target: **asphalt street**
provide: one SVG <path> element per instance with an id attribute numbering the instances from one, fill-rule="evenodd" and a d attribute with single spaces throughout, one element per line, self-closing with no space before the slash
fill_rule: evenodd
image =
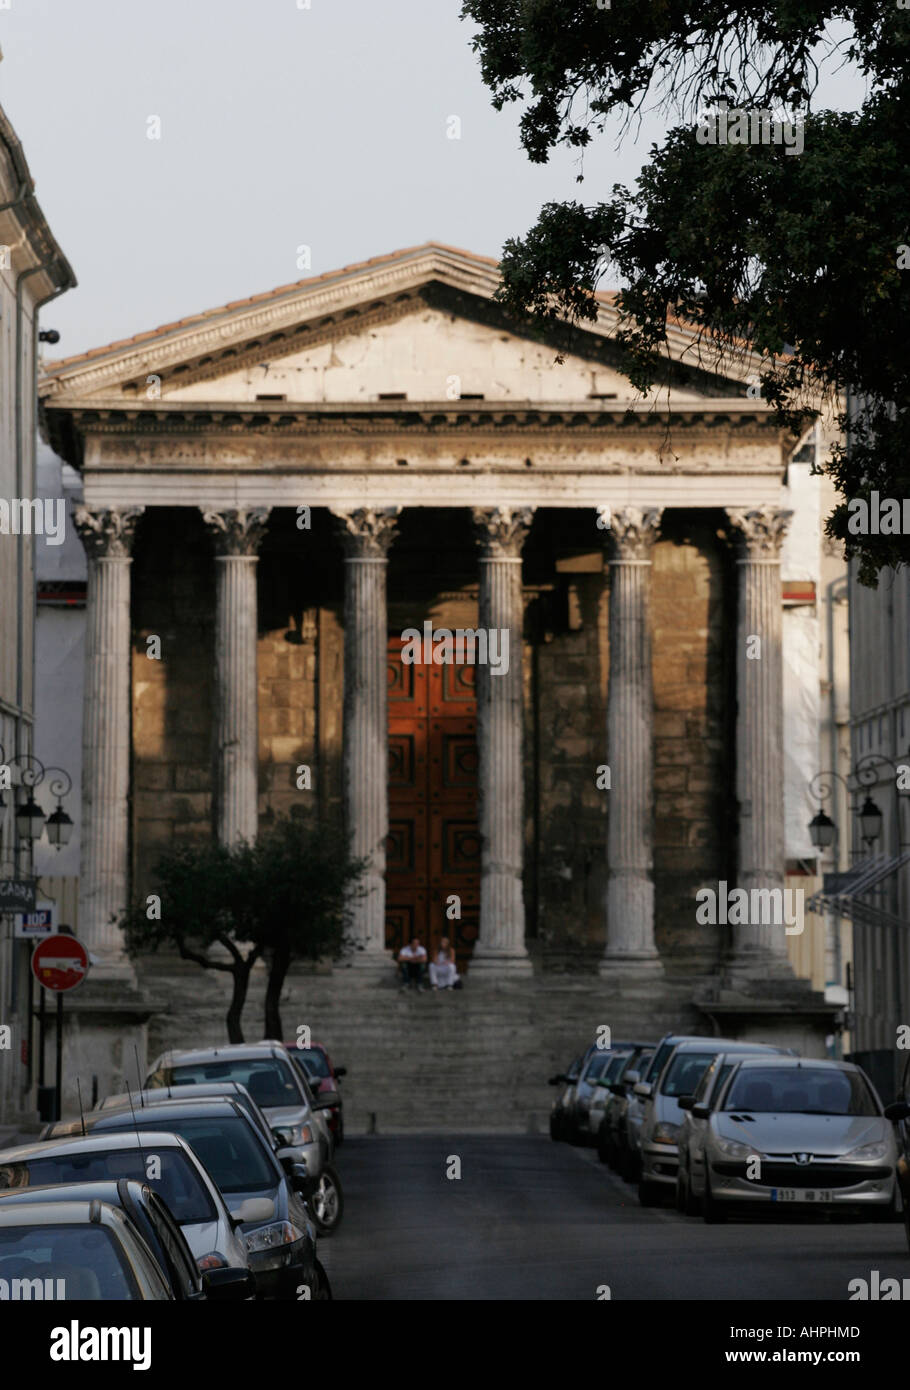
<path id="1" fill-rule="evenodd" d="M 595 1300 L 605 1284 L 613 1300 L 848 1300 L 848 1282 L 878 1269 L 881 1278 L 910 1276 L 910 1260 L 902 1224 L 830 1223 L 818 1218 L 767 1223 L 750 1218 L 715 1227 L 666 1209 L 641 1209 L 633 1189 L 599 1164 L 595 1152 L 557 1144 L 542 1136 L 376 1136 L 348 1139 L 337 1155 L 346 1195 L 345 1219 L 338 1235 L 320 1242 L 320 1252 L 338 1300 Z"/>

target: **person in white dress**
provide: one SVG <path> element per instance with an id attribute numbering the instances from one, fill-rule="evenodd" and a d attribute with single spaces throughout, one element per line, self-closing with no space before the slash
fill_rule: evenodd
<path id="1" fill-rule="evenodd" d="M 433 990 L 451 989 L 455 986 L 458 976 L 455 953 L 448 938 L 444 937 L 441 941 L 434 960 L 429 963 L 429 972 Z"/>

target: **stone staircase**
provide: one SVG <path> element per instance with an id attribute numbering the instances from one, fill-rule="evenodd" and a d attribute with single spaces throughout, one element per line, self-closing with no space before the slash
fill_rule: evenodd
<path id="1" fill-rule="evenodd" d="M 313 1040 L 325 1043 L 336 1063 L 349 1069 L 343 1083 L 346 1132 L 534 1132 L 545 1130 L 555 1092 L 546 1079 L 566 1066 L 607 1024 L 614 1039 L 655 1039 L 671 1028 L 705 1033 L 707 1027 L 690 1002 L 697 982 L 691 978 L 615 986 L 594 976 L 538 975 L 524 982 L 498 985 L 468 977 L 463 991 L 403 993 L 391 982 L 365 984 L 354 969 L 325 973 L 299 971 L 289 976 L 281 1007 L 285 1039 L 294 1039 L 299 1025 L 308 1025 Z M 161 1007 L 149 1023 L 149 1060 L 168 1047 L 210 1046 L 224 1041 L 229 976 L 153 956 L 139 966 L 142 986 Z M 256 971 L 244 1013 L 244 1035 L 251 1041 L 262 1037 L 264 972 Z"/>

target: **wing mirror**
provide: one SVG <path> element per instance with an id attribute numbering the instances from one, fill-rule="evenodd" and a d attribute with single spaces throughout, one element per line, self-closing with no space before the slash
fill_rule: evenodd
<path id="1" fill-rule="evenodd" d="M 685 1095 L 677 1098 L 677 1103 L 681 1110 L 692 1111 L 695 1103 L 694 1095 Z"/>
<path id="2" fill-rule="evenodd" d="M 251 1197 L 244 1200 L 231 1214 L 235 1224 L 257 1223 L 264 1223 L 273 1219 L 275 1214 L 275 1202 L 270 1198 L 259 1198 Z"/>
<path id="3" fill-rule="evenodd" d="M 339 1096 L 337 1091 L 332 1091 L 315 1094 L 312 1104 L 312 1110 L 323 1110 L 339 1105 Z"/>
<path id="4" fill-rule="evenodd" d="M 347 1074 L 347 1070 L 346 1066 L 340 1066 L 334 1068 L 334 1076 L 339 1079 L 343 1077 Z"/>
<path id="5" fill-rule="evenodd" d="M 639 1082 L 634 1085 L 633 1090 L 634 1094 L 643 1099 L 650 1097 L 652 1093 L 652 1087 L 650 1083 L 644 1082 Z"/>
<path id="6" fill-rule="evenodd" d="M 709 1107 L 703 1104 L 693 1104 L 691 1108 L 691 1113 L 695 1118 L 706 1119 L 709 1117 L 711 1112 Z"/>
<path id="7" fill-rule="evenodd" d="M 906 1101 L 895 1101 L 884 1108 L 884 1116 L 891 1121 L 895 1123 L 910 1119 L 910 1104 Z"/>
<path id="8" fill-rule="evenodd" d="M 558 1085 L 567 1083 L 568 1079 L 564 1074 L 557 1074 L 548 1079 L 548 1085 Z"/>

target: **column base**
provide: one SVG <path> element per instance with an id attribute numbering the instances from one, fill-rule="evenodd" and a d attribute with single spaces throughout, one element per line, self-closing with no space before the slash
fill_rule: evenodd
<path id="1" fill-rule="evenodd" d="M 510 980 L 520 980 L 532 978 L 534 974 L 533 964 L 527 954 L 517 955 L 499 955 L 482 951 L 473 955 L 470 962 L 469 973 L 470 980 L 481 979 L 485 981 Z"/>
<path id="2" fill-rule="evenodd" d="M 598 963 L 598 976 L 615 980 L 619 976 L 625 976 L 653 978 L 664 974 L 664 965 L 658 953 L 644 952 L 617 952 L 604 955 Z"/>

